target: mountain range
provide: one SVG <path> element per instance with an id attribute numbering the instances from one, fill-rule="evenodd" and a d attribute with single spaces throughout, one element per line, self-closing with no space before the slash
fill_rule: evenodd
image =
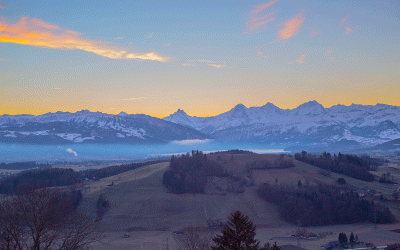
<path id="1" fill-rule="evenodd" d="M 292 109 L 281 109 L 270 102 L 260 107 L 252 107 L 248 108 L 241 104 L 237 105 L 229 111 L 213 117 L 196 117 L 188 116 L 183 110 L 179 110 L 173 114 L 164 118 L 164 120 L 187 126 L 220 140 L 228 142 L 248 142 L 266 144 L 282 144 L 294 146 L 298 145 L 321 146 L 353 147 L 353 148 L 373 146 L 400 138 L 400 107 L 382 104 L 373 105 L 359 105 L 353 104 L 349 106 L 337 105 L 327 108 L 315 101 L 311 101 Z"/>
<path id="2" fill-rule="evenodd" d="M 129 115 L 123 112 L 117 115 L 106 114 L 99 112 L 92 112 L 85 110 L 74 113 L 64 112 L 49 113 L 37 116 L 29 115 L 4 115 L 0 116 L 0 142 L 7 143 L 38 143 L 42 144 L 73 143 L 163 143 L 177 140 L 208 139 L 212 137 L 210 137 L 192 128 L 186 126 L 173 123 L 168 121 L 142 114 Z"/>
<path id="3" fill-rule="evenodd" d="M 75 113 L 63 112 L 49 113 L 37 116 L 29 115 L 0 115 L 0 142 L 9 143 L 162 143 L 180 140 L 199 140 L 212 139 L 223 142 L 232 143 L 253 143 L 267 145 L 275 145 L 319 147 L 360 148 L 371 147 L 400 138 L 400 107 L 382 104 L 372 105 L 359 105 L 353 104 L 349 106 L 337 105 L 327 108 L 315 101 L 311 101 L 292 109 L 281 109 L 270 102 L 260 107 L 252 107 L 248 108 L 242 104 L 237 105 L 227 112 L 211 117 L 202 117 L 190 116 L 180 109 L 169 116 L 161 119 L 141 114 L 129 115 L 122 112 L 118 115 L 114 115 L 84 110 Z"/>

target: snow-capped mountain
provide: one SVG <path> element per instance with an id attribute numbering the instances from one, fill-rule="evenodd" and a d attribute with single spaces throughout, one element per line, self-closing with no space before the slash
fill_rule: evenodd
<path id="1" fill-rule="evenodd" d="M 301 105 L 296 108 L 283 110 L 270 103 L 260 107 L 253 107 L 247 108 L 243 105 L 239 104 L 229 111 L 213 117 L 190 117 L 184 111 L 180 110 L 169 116 L 162 119 L 191 127 L 201 132 L 223 141 L 232 142 L 248 142 L 273 144 L 278 143 L 290 145 L 330 145 L 334 144 L 347 145 L 351 144 L 359 147 L 372 146 L 392 140 L 400 138 L 400 107 L 381 104 L 373 105 L 358 105 L 354 104 L 349 106 L 339 105 L 326 108 L 314 100 Z"/>
<path id="2" fill-rule="evenodd" d="M 99 112 L 92 112 L 84 110 L 75 113 L 63 112 L 49 113 L 37 116 L 29 115 L 4 115 L 0 116 L 0 142 L 15 143 L 83 143 L 157 143 L 178 140 L 207 139 L 212 138 L 192 128 L 145 115 L 140 114 L 136 115 L 129 115 L 122 112 L 117 115 L 112 115 Z"/>

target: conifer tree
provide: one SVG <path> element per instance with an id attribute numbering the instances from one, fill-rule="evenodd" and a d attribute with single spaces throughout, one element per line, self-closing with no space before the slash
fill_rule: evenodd
<path id="1" fill-rule="evenodd" d="M 256 226 L 254 226 L 252 221 L 250 221 L 249 217 L 244 215 L 239 211 L 235 211 L 237 212 L 232 213 L 228 219 L 227 225 L 221 230 L 222 235 L 216 235 L 213 239 L 215 246 L 212 247 L 213 250 L 258 250 L 259 241 L 255 240 L 254 238 L 256 234 Z"/>

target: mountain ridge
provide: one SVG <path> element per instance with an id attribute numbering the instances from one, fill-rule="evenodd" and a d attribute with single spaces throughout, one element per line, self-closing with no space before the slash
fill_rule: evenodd
<path id="1" fill-rule="evenodd" d="M 205 117 L 192 117 L 183 112 L 176 112 L 162 119 L 191 127 L 222 141 L 233 142 L 244 141 L 258 143 L 278 143 L 292 145 L 301 144 L 318 144 L 322 146 L 327 146 L 341 142 L 350 142 L 346 144 L 365 146 L 374 146 L 400 137 L 400 107 L 385 104 L 369 105 L 354 104 L 347 106 L 338 104 L 327 109 L 315 100 L 300 105 L 293 109 L 282 109 L 269 102 L 261 107 L 249 107 L 239 104 L 230 110 L 215 116 Z"/>
<path id="2" fill-rule="evenodd" d="M 371 147 L 400 138 L 400 107 L 385 104 L 369 105 L 354 104 L 347 106 L 339 104 L 326 108 L 315 100 L 300 105 L 293 109 L 281 109 L 268 101 L 264 106 L 254 107 L 247 107 L 240 103 L 228 111 L 215 116 L 205 117 L 190 116 L 183 110 L 179 109 L 174 113 L 161 119 L 142 114 L 129 114 L 122 112 L 116 115 L 84 110 L 73 113 L 60 111 L 41 115 L 0 115 L 0 142 L 17 143 L 31 142 L 52 143 L 162 143 L 180 140 L 198 140 L 213 139 L 228 143 L 253 143 L 269 145 L 328 147 L 332 145 L 355 148 Z"/>

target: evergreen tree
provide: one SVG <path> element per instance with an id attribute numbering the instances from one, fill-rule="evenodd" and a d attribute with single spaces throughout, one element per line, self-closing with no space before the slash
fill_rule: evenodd
<path id="1" fill-rule="evenodd" d="M 254 238 L 256 234 L 256 226 L 254 226 L 252 221 L 250 221 L 248 216 L 243 215 L 240 211 L 235 211 L 237 212 L 232 213 L 228 219 L 227 225 L 221 230 L 222 235 L 216 235 L 213 239 L 216 246 L 212 247 L 213 250 L 258 250 L 259 241 L 255 240 Z"/>
<path id="2" fill-rule="evenodd" d="M 301 188 L 303 187 L 303 185 L 300 179 L 298 182 L 298 187 Z"/>
<path id="3" fill-rule="evenodd" d="M 355 242 L 355 238 L 353 233 L 352 231 L 349 238 L 349 242 L 353 247 L 353 245 Z"/>
<path id="4" fill-rule="evenodd" d="M 343 245 L 347 243 L 348 241 L 346 234 L 342 232 L 342 233 L 339 234 L 338 239 L 338 241 L 341 242 L 339 243 Z"/>

